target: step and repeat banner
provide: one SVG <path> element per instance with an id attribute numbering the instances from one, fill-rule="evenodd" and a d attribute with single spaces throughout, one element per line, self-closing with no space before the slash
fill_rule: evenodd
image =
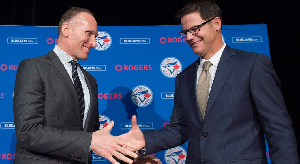
<path id="1" fill-rule="evenodd" d="M 99 120 L 102 128 L 114 120 L 115 124 L 111 134 L 118 135 L 128 132 L 131 126 L 131 117 L 133 114 L 137 115 L 138 123 L 141 130 L 148 130 L 159 129 L 167 125 L 172 112 L 174 94 L 175 78 L 181 71 L 198 58 L 193 52 L 184 39 L 179 36 L 178 32 L 182 30 L 180 25 L 174 25 L 170 26 L 98 26 L 97 48 L 91 50 L 87 61 L 80 61 L 80 65 L 97 79 L 99 88 L 98 94 L 99 106 Z M 12 164 L 14 158 L 16 141 L 14 120 L 13 113 L 13 97 L 14 83 L 18 65 L 23 59 L 44 55 L 52 49 L 53 49 L 58 39 L 58 34 L 57 27 L 12 26 L 0 26 L 0 129 L 0 163 L 8 164 Z M 264 54 L 270 57 L 267 27 L 264 23 L 257 25 L 223 25 L 222 30 L 224 40 L 230 47 Z M 185 163 L 186 156 L 187 144 L 186 144 L 164 151 L 154 154 L 164 163 Z M 93 154 L 93 159 L 94 163 L 106 164 L 110 162 L 99 156 Z M 267 156 L 270 163 L 267 147 Z"/>

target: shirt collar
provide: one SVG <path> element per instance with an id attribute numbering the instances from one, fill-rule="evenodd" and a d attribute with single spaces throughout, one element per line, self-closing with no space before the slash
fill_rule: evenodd
<path id="1" fill-rule="evenodd" d="M 55 52 L 62 63 L 65 64 L 71 61 L 72 60 L 74 59 L 64 51 L 61 49 L 56 45 L 55 46 L 53 50 Z"/>
<path id="2" fill-rule="evenodd" d="M 202 59 L 200 56 L 200 65 L 204 65 L 202 64 L 206 61 L 210 61 L 212 64 L 213 65 L 216 67 L 217 67 L 219 62 L 222 55 L 222 53 L 225 47 L 226 47 L 226 43 L 225 42 L 218 52 L 215 53 L 217 54 L 215 54 L 208 60 Z"/>

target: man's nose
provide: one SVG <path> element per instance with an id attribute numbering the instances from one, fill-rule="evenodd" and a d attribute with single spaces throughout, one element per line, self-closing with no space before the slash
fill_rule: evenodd
<path id="1" fill-rule="evenodd" d="M 91 37 L 91 40 L 90 41 L 93 48 L 95 48 L 97 44 L 96 43 L 96 37 Z"/>
<path id="2" fill-rule="evenodd" d="M 191 32 L 188 31 L 185 36 L 186 41 L 187 40 L 192 40 L 190 39 L 194 38 L 195 34 L 194 36 Z"/>

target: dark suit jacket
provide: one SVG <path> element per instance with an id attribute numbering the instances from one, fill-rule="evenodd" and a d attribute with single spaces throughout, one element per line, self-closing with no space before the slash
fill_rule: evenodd
<path id="1" fill-rule="evenodd" d="M 267 164 L 265 141 L 264 134 L 268 142 L 270 155 L 272 164 L 294 164 L 299 163 L 296 142 L 291 120 L 285 106 L 284 100 L 280 90 L 280 84 L 269 58 L 265 55 L 238 50 L 226 46 L 221 57 L 212 86 L 209 97 L 206 113 L 203 121 L 196 100 L 196 75 L 199 64 L 199 60 L 194 62 L 178 75 L 176 79 L 175 90 L 174 106 L 169 126 L 157 131 L 144 131 L 147 154 L 171 148 L 182 144 L 188 140 L 187 158 L 186 163 L 197 163 L 222 164 L 228 164 L 232 163 L 241 164 Z"/>
<path id="2" fill-rule="evenodd" d="M 90 92 L 90 106 L 84 129 L 81 119 L 79 110 L 79 106 L 76 92 L 71 79 L 68 74 L 63 65 L 52 49 L 47 55 L 24 60 L 19 65 L 16 77 L 13 105 L 15 126 L 16 130 L 17 140 L 15 163 L 29 164 L 68 163 L 91 163 L 91 154 L 89 151 L 92 136 L 92 132 L 96 131 L 99 127 L 98 98 L 97 99 L 98 89 L 97 82 L 89 73 L 82 69 L 86 81 Z"/>

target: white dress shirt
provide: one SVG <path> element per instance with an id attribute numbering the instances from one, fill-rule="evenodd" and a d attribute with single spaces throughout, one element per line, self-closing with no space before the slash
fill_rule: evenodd
<path id="1" fill-rule="evenodd" d="M 53 50 L 56 54 L 64 66 L 70 77 L 73 83 L 72 72 L 72 66 L 70 62 L 71 60 L 75 60 L 73 58 L 64 51 L 60 49 L 56 44 L 55 47 Z M 85 122 L 87 114 L 89 109 L 90 103 L 90 95 L 88 87 L 83 74 L 80 68 L 81 67 L 77 67 L 77 70 L 80 81 L 81 81 L 84 95 L 85 108 L 84 112 L 83 127 L 85 126 Z"/>
<path id="2" fill-rule="evenodd" d="M 200 62 L 197 72 L 197 76 L 196 87 L 198 83 L 198 79 L 201 73 L 202 73 L 203 65 L 205 61 L 210 61 L 212 64 L 210 68 L 209 67 L 209 72 L 211 76 L 210 82 L 209 93 L 210 91 L 212 86 L 216 71 L 217 71 L 217 67 L 219 63 L 221 57 L 224 49 L 226 46 L 226 44 L 224 43 L 220 50 L 215 54 L 208 60 L 202 59 L 200 56 Z"/>

